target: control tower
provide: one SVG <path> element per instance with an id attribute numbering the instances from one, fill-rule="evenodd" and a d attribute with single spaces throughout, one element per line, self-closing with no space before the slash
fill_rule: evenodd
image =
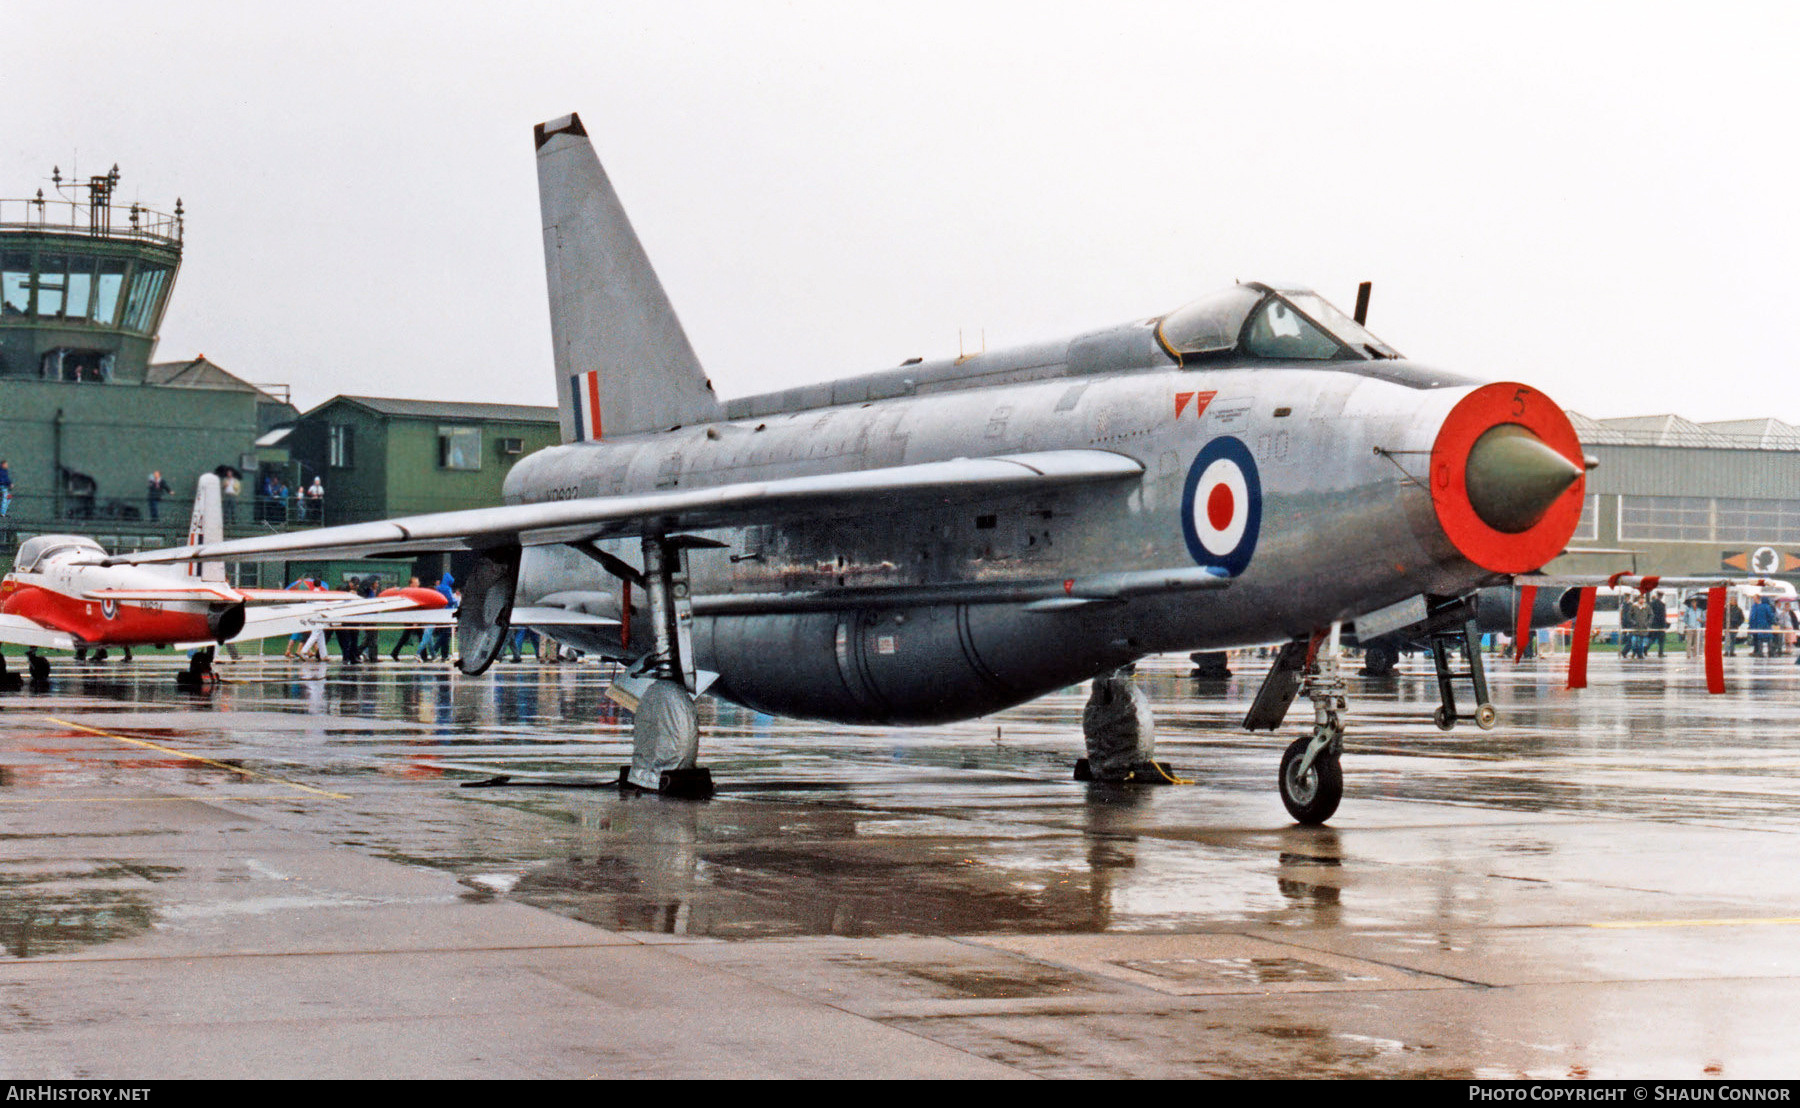
<path id="1" fill-rule="evenodd" d="M 116 166 L 104 174 L 65 180 L 58 168 L 34 197 L 0 200 L 0 460 L 6 461 L 12 492 L 0 514 L 0 569 L 23 537 L 46 532 L 90 534 L 109 548 L 132 549 L 180 541 L 199 474 L 230 471 L 240 474 L 248 496 L 265 461 L 258 436 L 297 417 L 283 386 L 257 387 L 199 356 L 165 364 L 152 361 L 183 254 L 185 217 L 179 198 L 171 213 L 115 201 L 121 174 Z M 266 527 L 246 505 L 227 525 Z M 147 494 L 153 472 L 170 487 L 161 497 Z"/>
<path id="2" fill-rule="evenodd" d="M 51 175 L 56 199 L 45 198 L 42 188 L 32 200 L 0 200 L 0 377 L 23 377 L 54 381 L 143 383 L 180 262 L 184 219 L 179 198 L 171 216 L 133 203 L 122 210 L 111 203 L 121 175 L 116 165 L 107 174 L 88 177 L 86 183 L 68 189 L 58 169 Z"/>

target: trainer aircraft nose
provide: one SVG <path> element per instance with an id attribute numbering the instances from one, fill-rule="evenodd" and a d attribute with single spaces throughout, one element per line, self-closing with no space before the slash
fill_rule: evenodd
<path id="1" fill-rule="evenodd" d="M 1562 551 L 1579 522 L 1585 491 L 1585 469 L 1577 435 L 1562 409 L 1535 388 L 1504 381 L 1477 387 L 1459 401 L 1444 420 L 1432 448 L 1431 494 L 1438 521 L 1458 551 L 1478 566 L 1495 572 L 1516 573 L 1538 569 Z"/>

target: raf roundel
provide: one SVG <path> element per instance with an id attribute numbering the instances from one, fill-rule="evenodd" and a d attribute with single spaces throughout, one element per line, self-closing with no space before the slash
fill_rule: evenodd
<path id="1" fill-rule="evenodd" d="M 1186 480 L 1182 506 L 1183 533 L 1191 556 L 1198 565 L 1217 567 L 1236 577 L 1250 564 L 1258 538 L 1262 511 L 1261 485 L 1254 459 L 1243 441 L 1227 435 L 1210 441 L 1195 457 Z"/>

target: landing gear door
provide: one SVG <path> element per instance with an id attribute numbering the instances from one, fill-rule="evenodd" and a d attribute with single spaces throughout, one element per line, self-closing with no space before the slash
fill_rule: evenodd
<path id="1" fill-rule="evenodd" d="M 461 604 L 457 613 L 457 629 L 460 652 L 458 666 L 465 674 L 476 675 L 486 670 L 500 654 L 510 631 L 510 618 L 516 595 L 522 553 L 520 545 L 510 544 L 478 551 L 475 566 L 464 585 Z"/>
<path id="2" fill-rule="evenodd" d="M 702 691 L 698 682 L 692 647 L 693 610 L 688 572 L 688 550 L 684 546 L 678 552 L 671 576 L 671 596 L 674 615 L 676 650 L 684 686 L 695 697 Z"/>

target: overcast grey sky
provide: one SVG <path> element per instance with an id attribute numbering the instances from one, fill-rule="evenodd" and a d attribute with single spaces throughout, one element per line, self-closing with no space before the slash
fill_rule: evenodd
<path id="1" fill-rule="evenodd" d="M 1800 10 L 1792 5 L 1053 3 L 274 4 L 165 2 L 7 5 L 1 196 L 31 195 L 59 164 L 65 176 L 122 167 L 123 199 L 188 209 L 187 250 L 158 357 L 205 355 L 249 380 L 290 383 L 303 408 L 340 393 L 539 403 L 554 402 L 530 126 L 579 110 L 710 374 L 725 397 L 864 372 L 986 341 L 990 349 L 1158 313 L 1240 278 L 1306 283 L 1348 309 L 1358 280 L 1375 281 L 1371 328 L 1410 357 L 1483 376 L 1527 381 L 1594 417 L 1674 410 L 1700 420 L 1773 415 L 1800 424 L 1793 331 L 1800 235 L 1794 180 Z"/>

